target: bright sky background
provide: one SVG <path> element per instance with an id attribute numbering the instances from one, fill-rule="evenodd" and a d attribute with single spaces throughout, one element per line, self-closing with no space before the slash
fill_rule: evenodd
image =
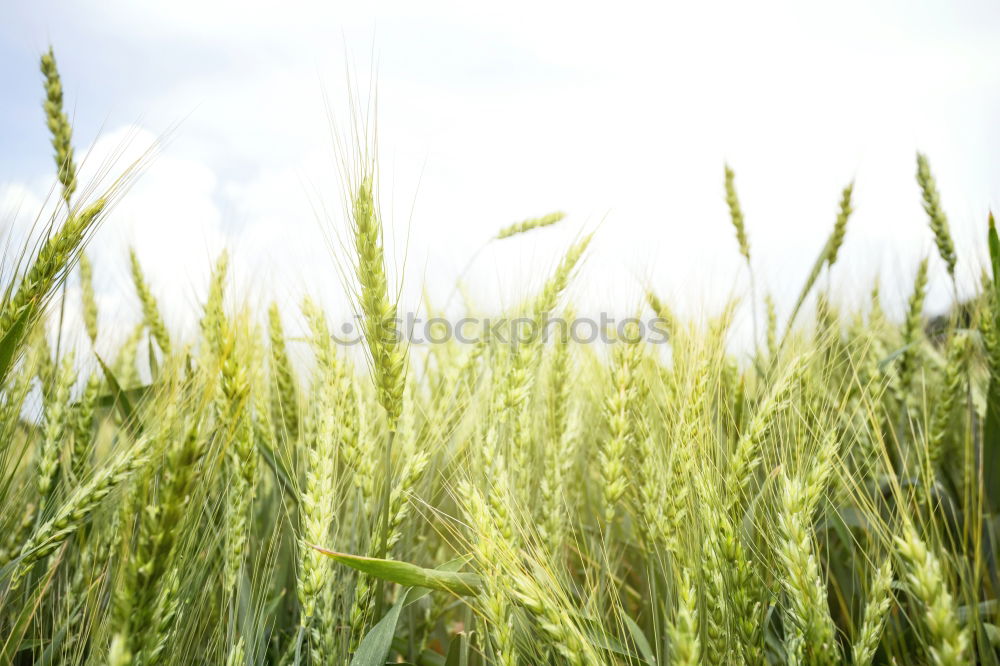
<path id="1" fill-rule="evenodd" d="M 571 239 L 587 229 L 598 233 L 573 297 L 582 309 L 611 308 L 621 316 L 633 313 L 648 283 L 684 313 L 709 312 L 748 287 L 723 198 L 723 164 L 735 167 L 760 291 L 770 290 L 786 313 L 832 225 L 841 188 L 854 178 L 856 213 L 830 284 L 845 298 L 858 298 L 880 271 L 889 298 L 903 300 L 917 259 L 934 251 L 914 178 L 916 149 L 928 153 L 959 248 L 959 273 L 967 286 L 979 276 L 987 209 L 1000 209 L 1000 9 L 996 2 L 841 2 L 501 3 L 364 3 L 186 0 L 146 2 L 25 0 L 5 4 L 0 30 L 0 219 L 6 226 L 30 223 L 51 189 L 54 173 L 42 112 L 38 55 L 54 44 L 81 159 L 88 151 L 84 179 L 128 136 L 133 154 L 169 133 L 169 140 L 92 243 L 104 321 L 137 320 L 137 304 L 127 276 L 127 246 L 134 245 L 171 322 L 180 325 L 201 296 L 212 260 L 223 246 L 231 249 L 243 299 L 256 303 L 276 298 L 295 303 L 307 291 L 345 312 L 341 278 L 326 239 L 345 231 L 328 110 L 342 126 L 349 119 L 348 84 L 353 79 L 364 94 L 377 81 L 383 210 L 393 233 L 407 300 L 415 304 L 424 285 L 439 306 L 472 253 L 505 224 L 559 209 L 570 215 L 559 227 L 500 243 L 481 255 L 468 277 L 475 300 L 486 308 L 509 302 L 540 284 Z M 943 306 L 947 283 L 937 255 L 931 308 Z"/>

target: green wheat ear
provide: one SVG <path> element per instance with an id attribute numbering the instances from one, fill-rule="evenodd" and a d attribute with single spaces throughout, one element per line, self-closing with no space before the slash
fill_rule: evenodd
<path id="1" fill-rule="evenodd" d="M 954 279 L 957 259 L 947 217 L 941 205 L 940 198 L 935 180 L 931 172 L 927 156 L 917 152 L 917 170 L 916 177 L 922 193 L 924 210 L 926 211 L 939 253 L 946 265 L 949 275 Z"/>
<path id="2" fill-rule="evenodd" d="M 749 265 L 750 259 L 750 252 L 749 243 L 746 231 L 744 218 L 735 188 L 735 175 L 733 170 L 726 164 L 724 168 L 725 174 L 725 198 L 730 213 L 731 221 L 735 230 L 741 254 Z"/>
<path id="3" fill-rule="evenodd" d="M 298 438 L 299 428 L 299 416 L 296 379 L 288 354 L 285 335 L 278 304 L 273 302 L 268 311 L 268 327 L 271 349 L 272 371 L 274 386 L 272 410 L 276 425 L 293 441 Z"/>
<path id="4" fill-rule="evenodd" d="M 541 228 L 553 225 L 565 218 L 565 213 L 561 212 L 555 212 L 536 218 L 530 218 L 503 228 L 496 234 L 496 239 L 504 239 L 516 235 L 525 233 L 535 229 Z"/>
<path id="5" fill-rule="evenodd" d="M 165 357 L 170 355 L 171 349 L 170 337 L 155 298 L 147 283 L 136 253 L 131 247 L 129 251 L 131 274 L 141 306 L 144 320 Z"/>
<path id="6" fill-rule="evenodd" d="M 667 303 L 660 298 L 652 289 L 647 289 L 645 293 L 647 303 L 655 315 L 663 321 L 669 335 L 673 336 L 677 329 L 677 319 Z"/>
<path id="7" fill-rule="evenodd" d="M 59 182 L 63 185 L 62 197 L 69 206 L 70 199 L 76 188 L 76 168 L 72 143 L 72 128 L 63 109 L 63 90 L 52 47 L 41 58 L 41 70 L 45 78 L 45 86 L 46 98 L 43 104 L 49 130 L 52 136 L 52 143 Z"/>
<path id="8" fill-rule="evenodd" d="M 853 213 L 852 199 L 854 184 L 852 180 L 843 190 L 838 213 L 835 223 L 834 228 L 828 241 L 827 256 L 827 263 L 831 267 L 835 264 L 846 233 L 847 224 L 851 214 Z"/>
<path id="9" fill-rule="evenodd" d="M 401 413 L 406 359 L 405 348 L 396 328 L 397 305 L 390 293 L 383 244 L 384 237 L 381 219 L 376 208 L 373 179 L 370 174 L 363 177 L 354 196 L 352 214 L 356 256 L 356 272 L 360 290 L 360 309 L 363 316 L 363 330 L 371 360 L 378 400 L 387 414 L 390 427 L 394 429 Z"/>
<path id="10" fill-rule="evenodd" d="M 93 271 L 92 264 L 85 252 L 81 252 L 79 261 L 82 308 L 85 329 L 92 345 L 97 343 L 99 313 L 93 284 Z"/>
<path id="11" fill-rule="evenodd" d="M 64 270 L 74 259 L 87 235 L 97 225 L 106 206 L 106 200 L 101 198 L 80 212 L 71 216 L 62 227 L 46 240 L 33 263 L 24 275 L 14 295 L 4 303 L 0 315 L 0 340 L 11 330 L 20 317 L 38 312 L 42 304 L 62 276 Z"/>

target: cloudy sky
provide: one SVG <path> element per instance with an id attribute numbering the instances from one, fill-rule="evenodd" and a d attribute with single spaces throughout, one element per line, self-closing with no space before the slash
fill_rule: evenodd
<path id="1" fill-rule="evenodd" d="M 363 98 L 377 90 L 382 204 L 406 298 L 416 303 L 425 284 L 432 301 L 442 302 L 471 255 L 503 225 L 558 209 L 569 214 L 559 227 L 490 246 L 467 274 L 476 302 L 493 308 L 537 286 L 575 235 L 596 229 L 597 236 L 574 297 L 585 308 L 611 307 L 627 315 L 648 283 L 686 313 L 710 309 L 748 288 L 721 191 L 724 162 L 736 170 L 759 288 L 771 291 L 787 312 L 833 221 L 841 188 L 854 179 L 856 207 L 844 249 L 830 282 L 845 299 L 857 298 L 880 272 L 892 297 L 902 299 L 917 259 L 934 251 L 914 179 L 916 150 L 929 154 L 957 238 L 962 278 L 969 285 L 978 276 L 987 209 L 1000 206 L 1000 5 L 990 2 L 692 3 L 502 3 L 502 9 L 480 9 L 481 3 L 363 3 L 172 0 L 168 2 L 16 0 L 5 3 L 0 28 L 0 219 L 9 230 L 30 221 L 48 197 L 54 174 L 42 114 L 38 54 L 54 44 L 86 180 L 123 145 L 132 156 L 163 139 L 162 148 L 92 244 L 103 315 L 110 322 L 137 313 L 126 270 L 127 247 L 134 245 L 172 322 L 181 325 L 201 295 L 211 261 L 224 246 L 231 249 L 242 299 L 295 301 L 307 291 L 335 308 L 345 308 L 335 246 L 344 229 L 336 154 L 330 134 L 350 128 L 350 89 Z M 948 289 L 938 262 L 931 308 L 943 305 Z"/>

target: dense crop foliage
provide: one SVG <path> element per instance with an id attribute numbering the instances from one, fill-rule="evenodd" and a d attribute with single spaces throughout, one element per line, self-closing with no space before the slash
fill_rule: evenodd
<path id="1" fill-rule="evenodd" d="M 923 315 L 929 260 L 920 263 L 902 322 L 884 315 L 876 288 L 863 312 L 839 312 L 819 285 L 836 260 L 852 210 L 852 185 L 844 189 L 831 231 L 787 324 L 779 328 L 769 297 L 756 351 L 736 355 L 728 344 L 736 303 L 704 324 L 683 321 L 652 291 L 643 305 L 667 326 L 669 345 L 653 346 L 624 330 L 607 348 L 568 339 L 433 344 L 421 358 L 392 334 L 398 303 L 384 254 L 373 159 L 363 151 L 353 165 L 345 229 L 353 255 L 350 289 L 363 322 L 364 358 L 336 344 L 323 310 L 306 299 L 300 307 L 309 329 L 307 370 L 292 365 L 290 341 L 277 305 L 261 313 L 232 307 L 225 254 L 217 262 L 194 338 L 169 330 L 135 255 L 130 264 L 143 321 L 101 323 L 135 330 L 113 358 L 75 359 L 44 333 L 55 326 L 46 306 L 78 264 L 87 336 L 93 344 L 103 337 L 83 244 L 129 178 L 98 195 L 77 184 L 71 136 L 52 52 L 42 58 L 48 120 L 62 196 L 41 243 L 4 262 L 0 331 L 0 663 L 38 664 L 504 664 L 997 664 L 997 511 L 1000 507 L 1000 244 L 991 223 L 988 234 L 992 262 L 978 295 L 930 327 Z M 587 235 L 573 244 L 541 288 L 510 313 L 535 321 L 569 313 L 565 292 L 593 240 Z M 961 264 L 927 157 L 919 155 L 916 179 L 949 280 Z M 725 168 L 724 189 L 741 253 L 749 264 L 751 245 L 732 170 Z M 555 213 L 500 230 L 493 242 L 512 243 L 563 218 Z M 24 416 L 39 395 L 41 418 Z"/>

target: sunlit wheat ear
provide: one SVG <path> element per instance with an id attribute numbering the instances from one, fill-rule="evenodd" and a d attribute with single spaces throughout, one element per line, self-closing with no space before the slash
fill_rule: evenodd
<path id="1" fill-rule="evenodd" d="M 273 416 L 275 424 L 292 441 L 298 439 L 299 425 L 298 392 L 295 375 L 288 353 L 286 339 L 277 303 L 272 303 L 268 311 L 268 322 L 273 380 Z"/>
<path id="2" fill-rule="evenodd" d="M 841 335 L 839 317 L 839 313 L 836 307 L 831 301 L 828 292 L 823 291 L 817 294 L 816 305 L 816 320 L 815 333 L 817 337 L 817 347 L 826 348 L 838 341 Z"/>
<path id="3" fill-rule="evenodd" d="M 609 529 L 615 517 L 618 502 L 625 493 L 628 483 L 626 468 L 628 457 L 635 445 L 636 431 L 636 404 L 640 390 L 636 373 L 642 357 L 641 343 L 620 339 L 615 342 L 612 350 L 613 362 L 609 393 L 606 399 L 605 406 L 609 434 L 598 456 L 599 467 L 603 481 L 604 520 Z M 637 329 L 633 328 L 627 336 L 637 335 Z"/>
<path id="4" fill-rule="evenodd" d="M 834 628 L 826 598 L 826 589 L 814 550 L 812 524 L 811 498 L 805 483 L 798 479 L 790 478 L 785 481 L 781 499 L 783 507 L 779 517 L 780 542 L 778 556 L 784 568 L 783 579 L 788 606 L 787 615 L 790 626 L 786 638 L 786 651 L 792 654 L 801 650 L 809 663 L 837 663 L 837 651 Z"/>
<path id="5" fill-rule="evenodd" d="M 130 248 L 129 253 L 131 274 L 140 302 L 144 320 L 157 344 L 165 357 L 170 355 L 171 349 L 170 337 L 162 317 L 155 297 L 152 293 L 145 279 L 137 256 L 134 249 Z"/>
<path id="6" fill-rule="evenodd" d="M 275 397 L 267 361 L 269 350 L 265 335 L 259 335 L 256 328 L 250 342 L 251 352 L 249 361 L 253 368 L 251 375 L 251 418 L 253 438 L 257 445 L 272 451 L 278 447 L 277 431 L 272 408 Z"/>
<path id="7" fill-rule="evenodd" d="M 378 511 L 379 461 L 379 439 L 370 431 L 371 419 L 367 413 L 369 406 L 362 398 L 346 360 L 337 353 L 323 309 L 307 297 L 301 307 L 310 329 L 310 342 L 316 358 L 315 380 L 311 389 L 313 395 L 318 396 L 306 413 L 303 438 L 308 448 L 310 464 L 322 471 L 338 455 L 350 480 L 352 515 L 339 517 L 358 530 L 357 547 L 372 556 L 382 556 L 379 539 L 372 531 Z M 337 621 L 328 605 L 322 603 L 324 581 L 330 574 L 323 564 L 313 568 L 311 556 L 300 553 L 304 557 L 302 570 L 309 579 L 300 579 L 302 593 L 307 599 L 312 598 L 311 611 L 315 614 L 309 623 L 316 655 L 330 655 L 333 651 L 329 630 Z M 355 580 L 347 621 L 351 650 L 357 648 L 369 628 L 375 593 L 370 576 L 358 575 Z M 303 529 L 316 530 L 321 520 L 327 531 L 330 527 L 331 497 L 317 495 L 331 479 L 307 477 L 306 495 L 304 499 Z M 330 456 L 319 461 L 315 456 Z M 377 527 L 383 529 L 387 521 Z"/>
<path id="8" fill-rule="evenodd" d="M 313 548 L 309 544 L 328 545 L 332 527 L 338 519 L 334 505 L 336 490 L 337 446 L 343 439 L 341 428 L 343 416 L 337 412 L 340 387 L 335 374 L 336 368 L 321 368 L 321 378 L 314 397 L 318 402 L 316 436 L 306 437 L 305 468 L 305 483 L 300 502 L 299 566 L 297 580 L 297 591 L 300 604 L 300 625 L 307 631 L 313 658 L 321 663 L 334 659 L 334 655 L 322 653 L 327 632 L 336 632 L 336 627 L 323 625 L 320 610 L 334 578 L 331 561 Z"/>
<path id="9" fill-rule="evenodd" d="M 50 345 L 46 322 L 43 317 L 30 333 L 28 343 L 31 348 L 32 360 L 32 366 L 39 381 L 43 398 L 51 392 L 56 372 L 56 364 L 53 359 L 53 353 Z"/>
<path id="10" fill-rule="evenodd" d="M 545 284 L 533 303 L 532 314 L 537 318 L 541 318 L 550 313 L 556 308 L 560 295 L 565 291 L 589 245 L 594 234 L 588 234 L 577 241 L 569 248 L 555 271 Z"/>
<path id="11" fill-rule="evenodd" d="M 570 347 L 568 336 L 559 335 L 553 342 L 549 362 L 547 408 L 547 432 L 544 438 L 543 474 L 540 485 L 541 497 L 539 512 L 539 532 L 542 540 L 550 545 L 553 553 L 561 549 L 567 528 L 565 507 L 567 503 L 566 492 L 567 477 L 574 458 L 577 433 L 569 421 L 573 394 L 571 380 L 572 375 Z M 573 321 L 574 315 L 570 310 L 564 314 L 567 321 Z"/>
<path id="12" fill-rule="evenodd" d="M 372 177 L 368 175 L 363 178 L 354 195 L 351 217 L 356 255 L 356 274 L 360 290 L 358 295 L 360 310 L 363 317 L 362 327 L 371 361 L 371 368 L 376 387 L 378 401 L 386 412 L 391 429 L 395 428 L 402 406 L 404 381 L 406 368 L 406 350 L 396 325 L 397 307 L 394 294 L 390 294 L 383 245 L 383 227 L 375 202 Z"/>
<path id="13" fill-rule="evenodd" d="M 533 615 L 535 621 L 556 652 L 571 666 L 585 666 L 601 662 L 597 652 L 577 623 L 572 613 L 566 607 L 567 603 L 559 588 L 559 582 L 555 580 L 540 565 L 529 571 L 514 570 L 512 578 L 512 598 Z"/>
<path id="14" fill-rule="evenodd" d="M 68 422 L 70 415 L 70 392 L 76 378 L 73 354 L 67 354 L 59 364 L 50 398 L 46 403 L 43 443 L 37 473 L 37 484 L 39 500 L 39 513 L 44 514 L 49 497 L 53 490 L 59 459 L 68 429 Z"/>
<path id="15" fill-rule="evenodd" d="M 654 540 L 662 545 L 675 557 L 683 557 L 685 527 L 691 519 L 691 481 L 695 474 L 698 462 L 697 458 L 705 432 L 703 419 L 707 406 L 711 367 L 709 362 L 701 359 L 692 370 L 693 375 L 684 387 L 685 399 L 678 420 L 672 425 L 669 435 L 674 444 L 669 451 L 669 455 L 660 472 L 644 474 L 643 499 L 644 522 L 648 525 Z M 644 446 L 651 447 L 655 445 L 648 438 L 643 438 Z"/>
<path id="16" fill-rule="evenodd" d="M 74 489 L 50 519 L 41 525 L 21 547 L 19 567 L 14 579 L 15 585 L 34 564 L 51 553 L 82 527 L 94 511 L 108 495 L 130 478 L 135 471 L 144 467 L 149 462 L 148 442 L 143 440 L 128 450 L 121 453 L 94 475 L 90 481 Z"/>
<path id="17" fill-rule="evenodd" d="M 226 661 L 226 666 L 242 666 L 246 661 L 246 649 L 245 640 L 241 635 L 229 649 Z"/>
<path id="18" fill-rule="evenodd" d="M 672 337 L 676 332 L 678 325 L 677 319 L 672 311 L 665 301 L 658 297 L 656 293 L 651 290 L 646 290 L 646 300 L 653 312 L 662 322 L 667 334 Z"/>
<path id="19" fill-rule="evenodd" d="M 872 287 L 869 298 L 869 302 L 868 323 L 873 327 L 882 326 L 885 322 L 885 312 L 883 308 L 880 281 L 877 279 Z"/>
<path id="20" fill-rule="evenodd" d="M 73 260 L 86 236 L 97 224 L 105 210 L 106 200 L 101 198 L 80 211 L 72 214 L 60 228 L 54 231 L 43 244 L 34 261 L 25 273 L 12 297 L 4 303 L 0 315 L 0 338 L 7 334 L 15 323 L 23 316 L 31 316 L 45 300 L 67 267 Z"/>
<path id="21" fill-rule="evenodd" d="M 124 634 L 120 633 L 116 633 L 112 639 L 108 652 L 107 666 L 130 666 L 132 663 L 132 655 L 127 646 L 127 640 Z"/>
<path id="22" fill-rule="evenodd" d="M 430 461 L 430 454 L 426 451 L 411 451 L 407 453 L 399 475 L 395 482 L 390 495 L 389 514 L 390 518 L 386 543 L 390 553 L 402 538 L 404 525 L 411 511 L 411 495 L 421 481 Z"/>
<path id="23" fill-rule="evenodd" d="M 496 239 L 503 239 L 528 232 L 532 230 L 553 225 L 565 218 L 565 213 L 559 212 L 555 212 L 536 218 L 530 218 L 503 228 L 497 234 Z"/>
<path id="24" fill-rule="evenodd" d="M 226 492 L 227 537 L 225 567 L 226 589 L 236 594 L 238 580 L 247 554 L 245 547 L 248 539 L 249 520 L 255 494 L 257 461 L 250 410 L 251 398 L 251 383 L 248 366 L 252 361 L 248 337 L 251 333 L 235 321 L 222 341 L 220 388 L 221 402 L 220 417 L 225 425 L 223 430 L 228 456 L 230 479 Z"/>
<path id="25" fill-rule="evenodd" d="M 765 295 L 765 302 L 767 321 L 766 337 L 768 356 L 772 358 L 776 356 L 778 349 L 777 322 L 777 313 L 775 304 L 772 295 L 769 293 Z"/>
<path id="26" fill-rule="evenodd" d="M 869 589 L 867 603 L 865 608 L 863 621 L 854 643 L 852 654 L 853 658 L 852 663 L 861 666 L 869 666 L 872 662 L 881 639 L 886 617 L 893 600 L 891 585 L 893 577 L 893 572 L 890 560 L 886 560 L 876 572 Z"/>
<path id="27" fill-rule="evenodd" d="M 483 591 L 479 599 L 486 622 L 486 629 L 498 664 L 505 666 L 515 666 L 518 662 L 514 633 L 513 610 L 506 588 L 501 582 L 504 570 L 510 565 L 504 558 L 505 538 L 494 522 L 494 512 L 487 503 L 478 489 L 468 482 L 462 481 L 458 489 L 459 494 L 466 499 L 466 508 L 472 533 L 472 545 L 478 567 L 485 583 Z"/>
<path id="28" fill-rule="evenodd" d="M 966 334 L 956 333 L 949 342 L 941 395 L 934 405 L 927 440 L 927 456 L 930 469 L 935 472 L 941 468 L 943 459 L 947 452 L 944 448 L 949 431 L 949 426 L 955 407 L 964 397 L 966 392 L 967 366 L 970 349 L 970 339 Z"/>
<path id="29" fill-rule="evenodd" d="M 741 536 L 728 511 L 725 500 L 713 491 L 714 472 L 703 468 L 695 477 L 699 490 L 699 519 L 705 530 L 705 547 L 702 552 L 705 573 L 704 590 L 703 620 L 706 635 L 705 654 L 710 663 L 719 663 L 732 648 L 734 638 L 748 663 L 759 663 L 763 658 L 760 626 L 762 621 L 759 590 L 754 589 L 755 572 L 741 541 Z"/>
<path id="30" fill-rule="evenodd" d="M 902 581 L 906 589 L 923 607 L 922 621 L 927 634 L 927 648 L 931 662 L 940 666 L 955 666 L 968 663 L 969 636 L 967 630 L 960 627 L 955 602 L 946 582 L 945 572 L 938 558 L 917 534 L 913 526 L 907 523 L 901 535 L 895 536 L 896 549 L 903 561 Z"/>
<path id="31" fill-rule="evenodd" d="M 140 380 L 137 364 L 138 349 L 145 333 L 145 325 L 141 323 L 134 327 L 128 337 L 124 340 L 119 348 L 114 363 L 113 371 L 122 388 L 132 388 L 138 385 Z"/>
<path id="32" fill-rule="evenodd" d="M 897 368 L 897 392 L 899 400 L 904 403 L 910 394 L 911 383 L 920 355 L 919 344 L 923 336 L 923 311 L 928 282 L 928 262 L 926 257 L 919 265 L 916 275 L 913 290 L 909 299 L 906 315 L 903 326 L 903 350 L 900 355 Z"/>
<path id="33" fill-rule="evenodd" d="M 697 601 L 697 592 L 687 572 L 677 582 L 677 606 L 674 617 L 668 627 L 668 634 L 670 638 L 670 663 L 680 666 L 695 666 L 702 663 L 698 620 Z"/>
<path id="34" fill-rule="evenodd" d="M 364 517 L 370 517 L 375 507 L 378 476 L 378 441 L 368 436 L 366 406 L 362 400 L 347 360 L 337 354 L 324 312 L 311 299 L 305 298 L 301 308 L 310 328 L 310 343 L 316 356 L 317 369 L 312 389 L 315 394 L 332 389 L 336 396 L 335 409 L 337 436 L 340 447 L 339 454 L 350 471 L 353 484 L 361 493 L 362 510 Z M 315 404 L 309 415 L 313 431 L 307 435 L 307 439 L 320 436 L 317 431 L 325 416 L 316 411 Z"/>
<path id="35" fill-rule="evenodd" d="M 52 48 L 41 57 L 41 70 L 45 78 L 45 87 L 46 97 L 44 107 L 47 124 L 52 137 L 52 143 L 59 181 L 62 185 L 62 196 L 68 206 L 76 187 L 76 167 L 74 160 L 72 141 L 72 128 L 63 109 L 63 89 Z"/>
<path id="36" fill-rule="evenodd" d="M 763 440 L 769 428 L 776 425 L 776 419 L 780 412 L 790 406 L 789 395 L 806 371 L 807 364 L 804 358 L 798 356 L 777 379 L 752 416 L 747 427 L 743 429 L 729 462 L 726 478 L 726 511 L 730 512 L 742 505 L 745 500 L 753 474 L 761 463 L 764 446 Z"/>
<path id="37" fill-rule="evenodd" d="M 734 182 L 735 178 L 734 172 L 727 164 L 725 167 L 725 196 L 727 205 L 729 209 L 731 221 L 735 230 L 740 252 L 748 264 L 750 263 L 750 249 L 743 215 L 737 195 Z"/>
<path id="38" fill-rule="evenodd" d="M 834 228 L 828 241 L 827 254 L 826 260 L 828 265 L 832 267 L 836 262 L 846 234 L 847 224 L 850 217 L 853 212 L 852 203 L 852 199 L 854 184 L 852 181 L 843 190 L 839 206 L 838 214 L 836 218 Z"/>
<path id="39" fill-rule="evenodd" d="M 930 227 L 933 233 L 940 256 L 945 263 L 950 276 L 954 279 L 957 259 L 948 221 L 940 202 L 940 196 L 926 156 L 917 152 L 917 170 L 916 177 L 921 190 L 924 209 L 928 216 Z"/>
<path id="40" fill-rule="evenodd" d="M 835 637 L 835 629 L 827 601 L 826 585 L 821 574 L 815 548 L 815 534 L 812 526 L 814 513 L 819 502 L 825 495 L 835 464 L 837 444 L 835 432 L 826 436 L 803 478 L 787 477 L 782 484 L 778 518 L 779 537 L 777 555 L 782 566 L 782 584 L 786 591 L 787 608 L 786 613 L 791 629 L 786 635 L 786 651 L 791 655 L 798 653 L 810 663 L 838 663 L 840 654 Z"/>
<path id="41" fill-rule="evenodd" d="M 506 390 L 506 397 L 500 417 L 510 423 L 509 447 L 514 481 L 523 485 L 532 482 L 524 472 L 530 468 L 531 444 L 530 404 L 533 393 L 540 346 L 539 335 L 535 335 L 524 341 L 513 343 L 506 375 L 503 384 Z M 554 272 L 546 282 L 537 296 L 529 303 L 528 313 L 539 330 L 547 325 L 549 315 L 557 305 L 560 297 L 566 289 L 592 237 L 588 235 L 571 246 Z"/>
<path id="42" fill-rule="evenodd" d="M 572 386 L 570 378 L 573 371 L 571 350 L 569 336 L 560 334 L 552 342 L 549 362 L 548 389 L 548 397 L 547 401 L 549 437 L 554 441 L 558 441 L 566 430 L 568 422 L 568 415 L 572 393 Z M 564 314 L 565 320 L 572 323 L 576 314 L 568 308 Z"/>
<path id="43" fill-rule="evenodd" d="M 5 436 L 15 432 L 30 392 L 35 375 L 34 356 L 29 350 L 15 371 L 5 382 L 3 399 L 0 403 L 0 428 Z M 0 566 L 9 559 L 13 550 L 13 545 L 23 538 L 16 529 L 12 529 L 10 533 L 0 538 Z M 29 513 L 34 516 L 34 505 Z"/>
<path id="44" fill-rule="evenodd" d="M 753 334 L 754 344 L 757 344 L 757 312 L 755 278 L 751 260 L 749 243 L 743 213 L 738 198 L 735 186 L 735 172 L 726 164 L 724 169 L 725 175 L 725 199 L 729 209 L 731 222 L 736 233 L 740 254 L 744 257 L 750 276 L 750 304 L 753 323 Z"/>
<path id="45" fill-rule="evenodd" d="M 208 295 L 205 303 L 203 316 L 200 324 L 203 337 L 207 345 L 206 352 L 217 358 L 221 357 L 223 344 L 226 333 L 226 323 L 224 305 L 225 289 L 228 271 L 229 261 L 228 252 L 224 250 L 217 259 L 210 279 Z"/>
<path id="46" fill-rule="evenodd" d="M 808 275 L 790 314 L 786 327 L 786 339 L 798 313 L 808 297 L 820 276 L 824 267 L 831 268 L 839 255 L 839 251 L 844 239 L 847 224 L 852 211 L 853 182 L 843 189 L 833 230 L 821 250 Z"/>
<path id="47" fill-rule="evenodd" d="M 95 372 L 90 374 L 82 394 L 79 399 L 74 421 L 73 447 L 71 463 L 71 469 L 76 477 L 80 478 L 89 465 L 90 448 L 95 420 L 96 411 L 102 385 L 101 377 Z"/>
<path id="48" fill-rule="evenodd" d="M 184 628 L 178 620 L 183 617 L 182 599 L 180 587 L 180 568 L 178 564 L 174 564 L 162 579 L 161 584 L 157 590 L 158 597 L 154 603 L 153 618 L 150 629 L 144 632 L 145 644 L 141 657 L 141 663 L 160 663 L 172 642 Z"/>
<path id="49" fill-rule="evenodd" d="M 113 596 L 115 627 L 126 637 L 129 649 L 137 656 L 143 656 L 144 643 L 156 643 L 156 638 L 150 628 L 153 624 L 160 582 L 167 568 L 172 542 L 175 537 L 176 524 L 181 521 L 183 514 L 177 511 L 176 502 L 185 500 L 171 496 L 175 488 L 175 475 L 184 473 L 183 466 L 169 466 L 158 476 L 151 474 L 150 487 L 154 480 L 158 492 L 144 497 L 141 493 L 142 482 L 136 484 L 135 497 L 142 507 L 136 519 L 135 534 L 130 556 L 122 565 L 123 573 Z M 178 420 L 178 406 L 169 401 L 164 409 L 163 420 L 157 424 L 157 432 L 152 435 L 151 448 L 156 451 L 168 450 L 171 441 L 172 431 Z M 180 462 L 168 453 L 169 462 L 174 463 Z"/>
<path id="50" fill-rule="evenodd" d="M 93 285 L 93 271 L 91 262 L 85 252 L 81 252 L 79 261 L 82 308 L 82 312 L 85 329 L 92 345 L 96 344 L 98 332 L 98 308 Z"/>

